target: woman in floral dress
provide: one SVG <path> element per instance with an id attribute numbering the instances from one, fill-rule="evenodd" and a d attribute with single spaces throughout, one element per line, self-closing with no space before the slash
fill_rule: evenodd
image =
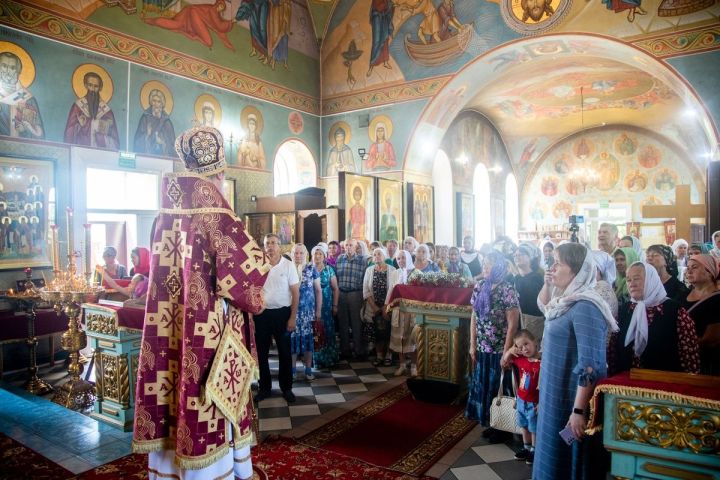
<path id="1" fill-rule="evenodd" d="M 332 267 L 326 263 L 327 254 L 327 250 L 324 246 L 320 244 L 312 249 L 312 258 L 315 269 L 319 274 L 322 297 L 321 319 L 323 328 L 322 341 L 314 355 L 315 368 L 331 368 L 336 364 L 339 358 L 339 354 L 336 342 L 336 334 L 335 330 L 334 317 L 337 313 L 337 308 L 339 296 L 339 290 L 335 273 Z"/>
<path id="2" fill-rule="evenodd" d="M 477 421 L 485 427 L 489 426 L 489 415 L 490 405 L 499 388 L 501 368 L 505 367 L 501 362 L 504 352 L 513 346 L 513 337 L 519 326 L 519 302 L 517 292 L 512 284 L 507 281 L 507 261 L 498 251 L 487 254 L 483 262 L 483 278 L 475 286 L 471 300 L 473 311 L 471 323 L 470 355 L 474 365 L 465 415 L 469 418 Z M 501 441 L 499 435 L 492 429 L 487 429 L 483 435 L 493 441 Z"/>
<path id="3" fill-rule="evenodd" d="M 308 256 L 306 247 L 299 243 L 294 245 L 292 252 L 294 264 L 297 269 L 300 280 L 299 302 L 296 320 L 296 328 L 291 334 L 292 372 L 295 379 L 297 355 L 302 354 L 305 368 L 305 378 L 312 381 L 315 377 L 312 372 L 312 366 L 314 346 L 314 340 L 313 321 L 320 320 L 321 314 L 322 298 L 319 275 L 312 263 L 308 263 Z"/>

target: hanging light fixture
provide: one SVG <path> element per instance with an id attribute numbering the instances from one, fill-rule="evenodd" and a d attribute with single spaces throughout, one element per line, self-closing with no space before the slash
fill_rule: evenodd
<path id="1" fill-rule="evenodd" d="M 576 155 L 580 161 L 578 165 L 572 170 L 570 177 L 581 185 L 584 192 L 588 186 L 594 185 L 599 179 L 599 173 L 593 167 L 589 159 L 590 153 L 590 148 L 585 138 L 582 136 L 576 150 Z M 580 86 L 581 112 L 581 135 L 584 128 L 584 87 Z"/>

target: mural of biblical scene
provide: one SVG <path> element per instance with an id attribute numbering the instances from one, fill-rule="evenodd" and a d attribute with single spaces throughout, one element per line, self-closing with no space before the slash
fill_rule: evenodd
<path id="1" fill-rule="evenodd" d="M 178 65 L 191 65 L 190 70 L 199 77 L 220 85 L 220 77 L 208 73 L 208 64 L 217 65 L 225 71 L 254 76 L 305 94 L 317 95 L 319 54 L 311 17 L 305 2 L 286 0 L 259 1 L 223 0 L 130 0 L 109 1 L 89 0 L 39 0 L 43 7 L 70 16 L 72 23 L 62 19 L 58 22 L 70 31 L 83 27 L 88 38 L 101 31 L 95 27 L 108 28 L 131 38 L 126 42 L 128 52 L 134 52 L 153 43 L 164 49 L 162 61 L 150 58 L 151 67 L 175 73 Z"/>
<path id="2" fill-rule="evenodd" d="M 408 226 L 410 234 L 414 237 L 421 243 L 430 242 L 434 242 L 434 208 L 433 187 L 423 185 L 408 183 Z"/>
<path id="3" fill-rule="evenodd" d="M 52 214 L 48 210 L 49 193 L 54 189 L 54 174 L 52 162 L 43 160 L 17 159 L 0 157 L 0 245 L 0 270 L 16 268 L 49 266 L 51 259 L 47 234 L 49 227 L 49 218 Z"/>
<path id="4" fill-rule="evenodd" d="M 631 205 L 633 218 L 642 219 L 642 206 L 669 204 L 675 201 L 675 187 L 680 184 L 691 185 L 691 201 L 696 202 L 701 200 L 700 193 L 704 191 L 704 174 L 687 152 L 650 131 L 638 128 L 606 127 L 570 137 L 559 142 L 548 150 L 529 173 L 521 195 L 524 199 L 521 224 L 534 230 L 541 225 L 555 225 L 566 222 L 568 214 L 583 213 L 573 210 L 576 206 L 597 203 L 623 203 Z M 544 198 L 553 202 L 549 211 L 538 206 L 531 200 L 537 198 L 536 191 L 541 191 Z M 568 170 L 563 176 L 558 175 L 557 163 L 570 159 Z M 662 158 L 662 164 L 654 160 Z"/>
<path id="5" fill-rule="evenodd" d="M 356 172 L 357 170 L 352 149 L 348 145 L 352 137 L 352 131 L 350 126 L 347 122 L 341 121 L 332 125 L 329 131 L 328 138 L 330 147 L 325 170 L 325 177 L 337 176 L 339 172 L 347 171 L 348 172 Z"/>
<path id="6" fill-rule="evenodd" d="M 201 94 L 196 99 L 194 105 L 195 116 L 193 122 L 194 126 L 205 126 L 219 129 L 222 122 L 223 114 L 222 108 L 216 97 L 210 94 Z"/>
<path id="7" fill-rule="evenodd" d="M 375 230 L 375 178 L 343 172 L 339 176 L 341 208 L 345 210 L 345 238 L 350 238 L 373 241 L 376 237 Z"/>
<path id="8" fill-rule="evenodd" d="M 394 148 L 390 140 L 393 130 L 393 122 L 385 115 L 378 115 L 371 120 L 368 129 L 368 133 L 371 143 L 367 159 L 363 171 L 373 171 L 392 170 L 397 168 L 397 160 Z"/>
<path id="9" fill-rule="evenodd" d="M 263 115 L 255 106 L 248 106 L 242 109 L 240 122 L 244 133 L 239 144 L 237 158 L 237 163 L 240 167 L 265 170 L 267 166 L 264 147 L 261 138 L 264 125 Z"/>
<path id="10" fill-rule="evenodd" d="M 378 178 L 378 190 L 377 201 L 379 212 L 380 223 L 378 240 L 382 242 L 393 239 L 401 243 L 402 238 L 403 218 L 402 214 L 403 210 L 403 193 L 402 182 L 394 181 Z"/>
<path id="11" fill-rule="evenodd" d="M 88 63 L 77 67 L 72 76 L 72 88 L 77 98 L 70 107 L 66 122 L 64 139 L 65 143 L 115 150 L 120 148 L 118 125 L 112 108 L 109 104 L 113 96 L 113 81 L 106 69 L 96 64 Z"/>
<path id="12" fill-rule="evenodd" d="M 0 135 L 32 139 L 45 139 L 45 133 L 41 113 L 37 101 L 33 96 L 29 88 L 35 79 L 36 69 L 32 58 L 27 51 L 15 43 L 0 41 Z"/>
<path id="13" fill-rule="evenodd" d="M 522 34 L 537 34 L 545 31 L 562 21 L 564 17 L 568 12 L 572 3 L 571 0 L 500 0 L 502 9 L 503 20 L 514 30 Z"/>
<path id="14" fill-rule="evenodd" d="M 138 123 L 134 139 L 134 151 L 138 153 L 144 153 L 162 156 L 174 156 L 175 131 L 170 117 L 174 104 L 173 95 L 167 86 L 161 82 L 153 80 L 145 83 L 140 91 L 139 101 L 144 111 Z"/>

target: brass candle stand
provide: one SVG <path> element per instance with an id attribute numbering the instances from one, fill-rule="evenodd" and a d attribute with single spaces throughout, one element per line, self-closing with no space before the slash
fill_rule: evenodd
<path id="1" fill-rule="evenodd" d="M 38 342 L 35 332 L 35 323 L 36 317 L 35 306 L 41 299 L 40 291 L 35 286 L 31 279 L 33 271 L 29 268 L 25 268 L 26 279 L 23 292 L 13 292 L 12 289 L 2 296 L 21 308 L 25 313 L 28 331 L 26 342 L 29 353 L 29 365 L 28 369 L 29 377 L 25 385 L 25 389 L 31 393 L 37 395 L 44 395 L 54 390 L 47 382 L 38 377 L 37 372 L 37 353 L 36 349 Z"/>
<path id="2" fill-rule="evenodd" d="M 87 339 L 80 322 L 81 303 L 96 302 L 103 288 L 93 285 L 90 272 L 85 272 L 84 276 L 78 275 L 76 267 L 77 254 L 74 252 L 68 255 L 70 260 L 66 272 L 55 270 L 55 277 L 51 283 L 39 291 L 42 299 L 52 304 L 56 312 L 64 311 L 68 319 L 68 329 L 62 336 L 61 345 L 63 349 L 69 352 L 69 361 L 68 372 L 71 378 L 56 391 L 51 401 L 74 410 L 85 410 L 91 408 L 95 399 L 95 384 L 80 378 L 84 368 L 80 361 L 80 352 L 87 344 Z"/>

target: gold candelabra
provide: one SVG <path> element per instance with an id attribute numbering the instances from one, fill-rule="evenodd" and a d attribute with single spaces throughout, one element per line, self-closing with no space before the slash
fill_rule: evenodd
<path id="1" fill-rule="evenodd" d="M 84 410 L 92 407 L 95 397 L 95 384 L 80 378 L 84 368 L 80 361 L 80 352 L 88 343 L 80 321 L 81 304 L 87 302 L 96 302 L 103 289 L 92 281 L 92 272 L 90 268 L 89 247 L 90 225 L 85 225 L 86 249 L 84 274 L 80 275 L 77 270 L 77 259 L 81 256 L 74 250 L 73 231 L 73 210 L 68 206 L 67 213 L 68 247 L 68 265 L 65 271 L 60 270 L 58 237 L 56 224 L 51 227 L 52 237 L 54 279 L 47 286 L 40 290 L 40 296 L 46 301 L 52 304 L 56 312 L 64 311 L 68 319 L 68 330 L 62 335 L 61 344 L 62 348 L 69 352 L 69 361 L 68 372 L 71 378 L 56 391 L 52 401 L 75 410 Z"/>

